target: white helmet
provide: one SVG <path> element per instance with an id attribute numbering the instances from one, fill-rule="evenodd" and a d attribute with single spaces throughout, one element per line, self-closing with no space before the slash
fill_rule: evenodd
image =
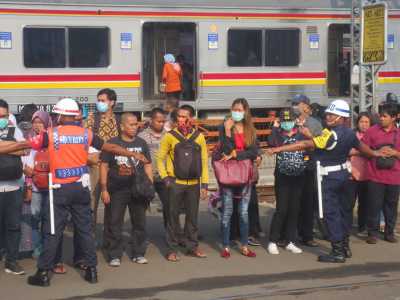
<path id="1" fill-rule="evenodd" d="M 61 115 L 74 116 L 76 116 L 80 114 L 79 106 L 78 105 L 76 101 L 70 98 L 63 98 L 57 102 L 53 109 L 53 113 Z"/>
<path id="2" fill-rule="evenodd" d="M 331 102 L 328 107 L 325 111 L 326 113 L 330 113 L 336 115 L 348 118 L 349 116 L 350 118 L 350 109 L 349 105 L 346 101 L 339 99 Z"/>

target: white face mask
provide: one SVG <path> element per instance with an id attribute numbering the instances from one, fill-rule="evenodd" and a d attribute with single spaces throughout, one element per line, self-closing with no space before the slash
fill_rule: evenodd
<path id="1" fill-rule="evenodd" d="M 244 112 L 232 111 L 231 114 L 233 121 L 238 122 L 242 121 L 244 118 Z"/>

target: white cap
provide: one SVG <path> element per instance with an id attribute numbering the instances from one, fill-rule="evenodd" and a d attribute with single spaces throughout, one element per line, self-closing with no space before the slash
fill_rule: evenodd
<path id="1" fill-rule="evenodd" d="M 348 118 L 349 116 L 350 118 L 350 109 L 349 105 L 346 101 L 339 99 L 331 102 L 328 107 L 325 111 L 326 113 L 330 113 L 336 115 Z"/>
<path id="2" fill-rule="evenodd" d="M 64 98 L 60 100 L 59 100 L 53 109 L 53 113 L 61 115 L 76 116 L 80 114 L 79 106 L 78 105 L 76 101 L 70 98 Z"/>

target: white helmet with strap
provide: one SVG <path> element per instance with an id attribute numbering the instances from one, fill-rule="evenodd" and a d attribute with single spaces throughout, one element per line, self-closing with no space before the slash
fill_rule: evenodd
<path id="1" fill-rule="evenodd" d="M 333 114 L 339 116 L 347 118 L 350 117 L 350 108 L 348 103 L 344 100 L 339 99 L 331 102 L 328 107 L 325 111 L 327 113 Z"/>
<path id="2" fill-rule="evenodd" d="M 74 116 L 78 116 L 80 113 L 79 107 L 76 101 L 70 98 L 63 98 L 57 102 L 53 109 L 53 113 L 61 115 Z"/>

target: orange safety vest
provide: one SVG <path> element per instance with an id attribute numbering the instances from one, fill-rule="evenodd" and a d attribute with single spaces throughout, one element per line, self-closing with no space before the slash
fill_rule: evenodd
<path id="1" fill-rule="evenodd" d="M 49 153 L 49 164 L 53 179 L 53 183 L 58 184 L 62 184 L 73 183 L 80 179 L 82 175 L 89 172 L 87 164 L 89 147 L 92 143 L 93 135 L 92 131 L 85 128 L 73 125 L 63 125 L 49 129 L 48 133 L 49 141 L 48 149 Z"/>

